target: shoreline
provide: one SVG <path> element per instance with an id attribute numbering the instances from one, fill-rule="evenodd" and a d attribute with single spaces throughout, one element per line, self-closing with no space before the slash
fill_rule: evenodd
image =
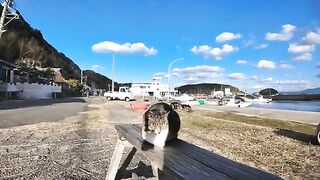
<path id="1" fill-rule="evenodd" d="M 318 125 L 320 122 L 320 112 L 299 111 L 289 110 L 269 109 L 265 108 L 245 107 L 240 108 L 236 107 L 228 107 L 211 105 L 205 104 L 206 105 L 201 105 L 193 106 L 194 109 L 201 110 L 205 110 L 231 113 L 252 117 L 256 116 L 257 117 L 268 118 L 285 121 L 290 121 L 309 124 Z"/>

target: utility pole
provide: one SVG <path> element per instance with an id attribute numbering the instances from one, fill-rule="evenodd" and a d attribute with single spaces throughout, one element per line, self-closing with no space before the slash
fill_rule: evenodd
<path id="1" fill-rule="evenodd" d="M 5 26 L 7 26 L 11 21 L 15 19 L 19 19 L 19 13 L 18 15 L 15 11 L 15 13 L 11 13 L 9 10 L 9 8 L 13 6 L 13 0 L 4 0 L 2 14 L 1 12 L 0 23 L 0 40 L 1 38 L 2 32 L 3 34 L 6 30 L 5 31 Z M 10 19 L 6 22 L 5 24 L 5 19 Z"/>
<path id="2" fill-rule="evenodd" d="M 81 85 L 83 84 L 83 71 L 84 70 L 80 69 L 81 72 L 80 77 L 81 75 L 80 79 L 81 77 L 80 81 Z"/>
<path id="3" fill-rule="evenodd" d="M 114 80 L 115 66 L 115 55 L 113 55 L 112 64 L 112 93 L 114 93 Z"/>

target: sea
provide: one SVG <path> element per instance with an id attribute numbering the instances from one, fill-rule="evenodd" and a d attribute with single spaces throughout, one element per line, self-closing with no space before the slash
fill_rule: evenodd
<path id="1" fill-rule="evenodd" d="M 269 103 L 253 103 L 251 107 L 260 108 L 273 109 L 288 110 L 303 111 L 316 112 L 320 112 L 320 101 L 273 101 Z"/>

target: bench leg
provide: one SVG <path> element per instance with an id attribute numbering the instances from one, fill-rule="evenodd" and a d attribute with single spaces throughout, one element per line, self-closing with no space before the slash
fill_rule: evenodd
<path id="1" fill-rule="evenodd" d="M 125 148 L 125 146 L 120 139 L 118 139 L 113 155 L 111 160 L 107 174 L 105 179 L 108 180 L 114 180 L 116 176 L 121 159 L 123 153 Z"/>
<path id="2" fill-rule="evenodd" d="M 120 171 L 122 172 L 123 171 L 128 167 L 130 163 L 133 158 L 133 157 L 135 154 L 137 150 L 135 147 L 132 147 L 132 148 L 126 159 L 124 161 L 119 170 Z"/>

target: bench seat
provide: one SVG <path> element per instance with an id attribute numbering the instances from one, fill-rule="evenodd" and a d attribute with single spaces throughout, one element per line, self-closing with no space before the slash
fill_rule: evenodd
<path id="1" fill-rule="evenodd" d="M 154 146 L 146 142 L 144 142 L 141 136 L 141 127 L 137 125 L 117 125 L 115 127 L 120 137 L 129 143 L 133 148 L 137 150 L 149 160 L 153 168 L 160 170 L 164 174 L 171 179 L 218 179 L 269 179 L 281 179 L 278 177 L 266 172 L 231 160 L 216 154 L 208 151 L 179 139 L 167 143 L 163 149 Z"/>

